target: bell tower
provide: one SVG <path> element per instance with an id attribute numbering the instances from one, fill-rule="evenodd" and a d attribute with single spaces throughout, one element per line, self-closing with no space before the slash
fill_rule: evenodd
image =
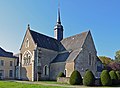
<path id="1" fill-rule="evenodd" d="M 57 23 L 54 28 L 54 38 L 58 40 L 59 41 L 61 41 L 63 38 L 63 26 L 61 25 L 60 14 L 60 8 L 58 8 L 58 14 Z"/>

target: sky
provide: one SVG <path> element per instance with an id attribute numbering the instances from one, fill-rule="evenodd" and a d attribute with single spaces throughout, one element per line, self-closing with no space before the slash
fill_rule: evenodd
<path id="1" fill-rule="evenodd" d="M 110 57 L 114 60 L 115 52 L 120 49 L 120 21 L 120 0 L 58 0 L 8 0 L 0 0 L 0 47 L 4 48 L 5 50 L 10 51 L 14 53 L 19 53 L 19 50 L 23 40 L 27 27 L 28 24 L 30 24 L 31 29 L 49 36 L 54 37 L 54 27 L 56 23 L 57 17 L 58 2 L 60 1 L 61 20 L 64 27 L 64 38 L 67 37 L 86 31 L 90 30 L 92 34 L 97 51 L 99 57 L 100 56 L 106 56 Z"/>

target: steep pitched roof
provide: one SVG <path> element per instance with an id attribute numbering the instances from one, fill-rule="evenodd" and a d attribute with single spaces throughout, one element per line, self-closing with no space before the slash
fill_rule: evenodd
<path id="1" fill-rule="evenodd" d="M 81 49 L 84 43 L 89 32 L 89 31 L 85 32 L 69 37 L 64 39 L 61 41 L 61 42 L 63 46 L 62 47 L 64 46 L 64 48 L 60 48 L 61 50 L 59 51 L 63 52 L 66 48 L 66 52 L 67 50 L 68 52 L 58 54 L 54 60 L 53 59 L 52 63 L 63 62 L 69 62 L 74 61 L 81 51 Z"/>
<path id="2" fill-rule="evenodd" d="M 15 58 L 17 57 L 13 56 L 13 53 L 5 51 L 5 50 L 0 47 L 0 56 L 2 57 L 6 57 Z"/>
<path id="3" fill-rule="evenodd" d="M 51 37 L 49 37 L 40 33 L 36 32 L 32 30 L 30 30 L 30 32 L 34 41 L 37 45 L 39 47 L 40 47 L 52 50 L 57 51 L 59 51 L 59 46 L 60 42 L 55 39 Z"/>
<path id="4" fill-rule="evenodd" d="M 84 32 L 70 37 L 66 38 L 61 41 L 62 45 L 66 48 L 64 49 L 71 50 L 80 49 L 84 43 L 85 40 L 89 32 L 89 31 L 85 32 Z"/>

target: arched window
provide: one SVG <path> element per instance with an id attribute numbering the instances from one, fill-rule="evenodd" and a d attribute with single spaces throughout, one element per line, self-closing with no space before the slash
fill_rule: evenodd
<path id="1" fill-rule="evenodd" d="M 30 51 L 29 53 L 28 51 L 24 53 L 24 58 L 23 56 L 24 64 L 25 65 L 29 65 L 31 63 L 31 59 L 32 55 L 31 56 Z"/>
<path id="2" fill-rule="evenodd" d="M 64 74 L 66 77 L 66 73 L 67 69 L 64 70 Z"/>
<path id="3" fill-rule="evenodd" d="M 44 75 L 49 75 L 49 68 L 46 64 L 44 67 L 44 71 L 43 69 L 44 72 Z"/>
<path id="4" fill-rule="evenodd" d="M 27 39 L 25 43 L 25 47 L 28 48 L 29 46 L 29 40 Z"/>

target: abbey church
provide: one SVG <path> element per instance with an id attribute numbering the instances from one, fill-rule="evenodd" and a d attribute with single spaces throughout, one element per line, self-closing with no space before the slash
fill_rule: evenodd
<path id="1" fill-rule="evenodd" d="M 92 36 L 90 31 L 83 32 L 79 34 L 75 35 L 65 38 L 63 36 L 64 29 L 61 22 L 60 15 L 60 11 L 58 8 L 58 15 L 57 22 L 54 28 L 54 38 L 48 36 L 40 33 L 33 30 L 32 31 L 29 24 L 20 49 L 19 62 L 19 79 L 26 80 L 36 81 L 37 80 L 56 80 L 57 75 L 61 72 L 65 72 L 63 73 L 67 76 L 65 77 L 70 77 L 71 73 L 75 70 L 78 70 L 82 76 L 83 76 L 86 70 L 88 69 L 92 71 L 96 77 L 99 77 L 101 72 L 102 64 L 100 60 L 98 59 L 97 54 L 97 53 Z"/>

